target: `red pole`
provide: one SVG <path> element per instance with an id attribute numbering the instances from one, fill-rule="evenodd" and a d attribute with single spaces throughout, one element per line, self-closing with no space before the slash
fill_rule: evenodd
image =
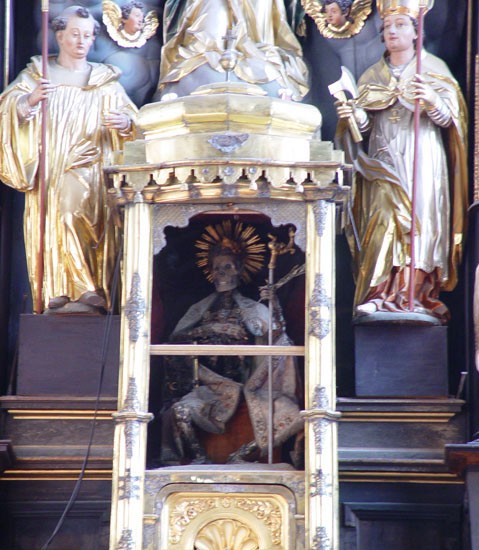
<path id="1" fill-rule="evenodd" d="M 413 162 L 413 176 L 411 198 L 411 215 L 410 260 L 409 293 L 409 310 L 414 312 L 415 280 L 415 246 L 416 224 L 416 195 L 419 163 L 420 159 L 419 156 L 420 126 L 421 105 L 419 99 L 415 99 L 415 103 L 414 116 L 413 120 L 414 124 L 414 139 Z M 427 7 L 421 2 L 418 18 L 418 22 L 416 46 L 416 74 L 421 74 L 422 68 L 421 58 L 423 42 L 424 16 Z"/>
<path id="2" fill-rule="evenodd" d="M 46 215 L 45 208 L 46 182 L 46 168 L 47 128 L 47 101 L 46 99 L 41 102 L 41 135 L 39 165 L 39 238 L 37 253 L 36 294 L 34 298 L 34 312 L 40 314 L 43 310 L 43 289 L 44 267 L 44 244 L 45 222 Z M 48 0 L 42 0 L 42 5 L 41 9 L 42 15 L 42 78 L 48 78 L 48 19 L 49 11 Z"/>

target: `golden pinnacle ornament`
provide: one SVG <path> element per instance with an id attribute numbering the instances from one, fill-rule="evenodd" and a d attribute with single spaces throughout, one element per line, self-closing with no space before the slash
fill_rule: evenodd
<path id="1" fill-rule="evenodd" d="M 424 8 L 424 13 L 426 13 L 434 6 L 434 0 L 377 0 L 377 9 L 380 16 L 383 20 L 386 16 L 395 15 L 407 15 L 417 20 L 421 8 Z"/>

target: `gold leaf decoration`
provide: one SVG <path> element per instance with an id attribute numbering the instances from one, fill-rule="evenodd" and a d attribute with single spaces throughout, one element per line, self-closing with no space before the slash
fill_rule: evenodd
<path id="1" fill-rule="evenodd" d="M 340 39 L 350 38 L 360 32 L 364 25 L 367 18 L 372 10 L 372 0 L 353 0 L 350 9 L 350 21 L 346 21 L 340 28 L 327 23 L 325 12 L 323 10 L 323 0 L 300 0 L 306 12 L 315 22 L 320 32 L 324 37 Z"/>
<path id="2" fill-rule="evenodd" d="M 258 537 L 251 530 L 248 526 L 236 520 L 230 519 L 221 519 L 216 521 L 209 523 L 200 530 L 195 540 L 194 546 L 195 550 L 258 550 L 259 546 Z"/>

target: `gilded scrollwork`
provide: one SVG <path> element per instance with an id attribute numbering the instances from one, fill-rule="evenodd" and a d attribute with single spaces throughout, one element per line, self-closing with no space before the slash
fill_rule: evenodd
<path id="1" fill-rule="evenodd" d="M 201 515 L 210 514 L 214 509 L 214 515 L 220 511 L 223 517 L 229 513 L 236 516 L 239 511 L 246 512 L 252 516 L 268 529 L 273 547 L 281 548 L 283 536 L 283 524 L 285 520 L 282 508 L 277 499 L 261 496 L 243 495 L 239 496 L 210 494 L 201 496 L 186 495 L 177 499 L 169 514 L 169 544 L 176 545 L 182 543 L 182 539 L 189 525 Z M 194 545 L 199 550 L 206 548 L 211 549 L 215 547 Z M 201 537 L 202 530 L 197 535 L 204 544 L 206 539 Z M 229 528 L 236 528 L 235 524 L 230 524 Z M 218 524 L 217 519 L 211 523 Z M 255 536 L 252 531 L 251 537 Z M 212 530 L 206 532 L 211 534 Z M 226 524 L 222 524 L 223 529 Z"/>
<path id="2" fill-rule="evenodd" d="M 213 509 L 217 506 L 217 498 L 211 498 L 195 498 L 182 500 L 176 504 L 175 508 L 171 512 L 169 520 L 169 538 L 171 544 L 179 544 L 185 530 L 189 523 L 199 515 Z"/>
<path id="3" fill-rule="evenodd" d="M 236 499 L 236 507 L 253 514 L 257 518 L 261 519 L 271 532 L 273 544 L 277 545 L 281 543 L 281 531 L 283 518 L 280 507 L 269 499 L 243 498 Z"/>

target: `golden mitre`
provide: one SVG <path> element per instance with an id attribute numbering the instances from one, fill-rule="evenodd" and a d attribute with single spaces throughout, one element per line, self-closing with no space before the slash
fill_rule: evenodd
<path id="1" fill-rule="evenodd" d="M 386 16 L 393 15 L 407 15 L 417 20 L 421 8 L 424 8 L 424 14 L 433 7 L 434 0 L 377 0 L 377 8 L 380 16 L 383 20 Z"/>

